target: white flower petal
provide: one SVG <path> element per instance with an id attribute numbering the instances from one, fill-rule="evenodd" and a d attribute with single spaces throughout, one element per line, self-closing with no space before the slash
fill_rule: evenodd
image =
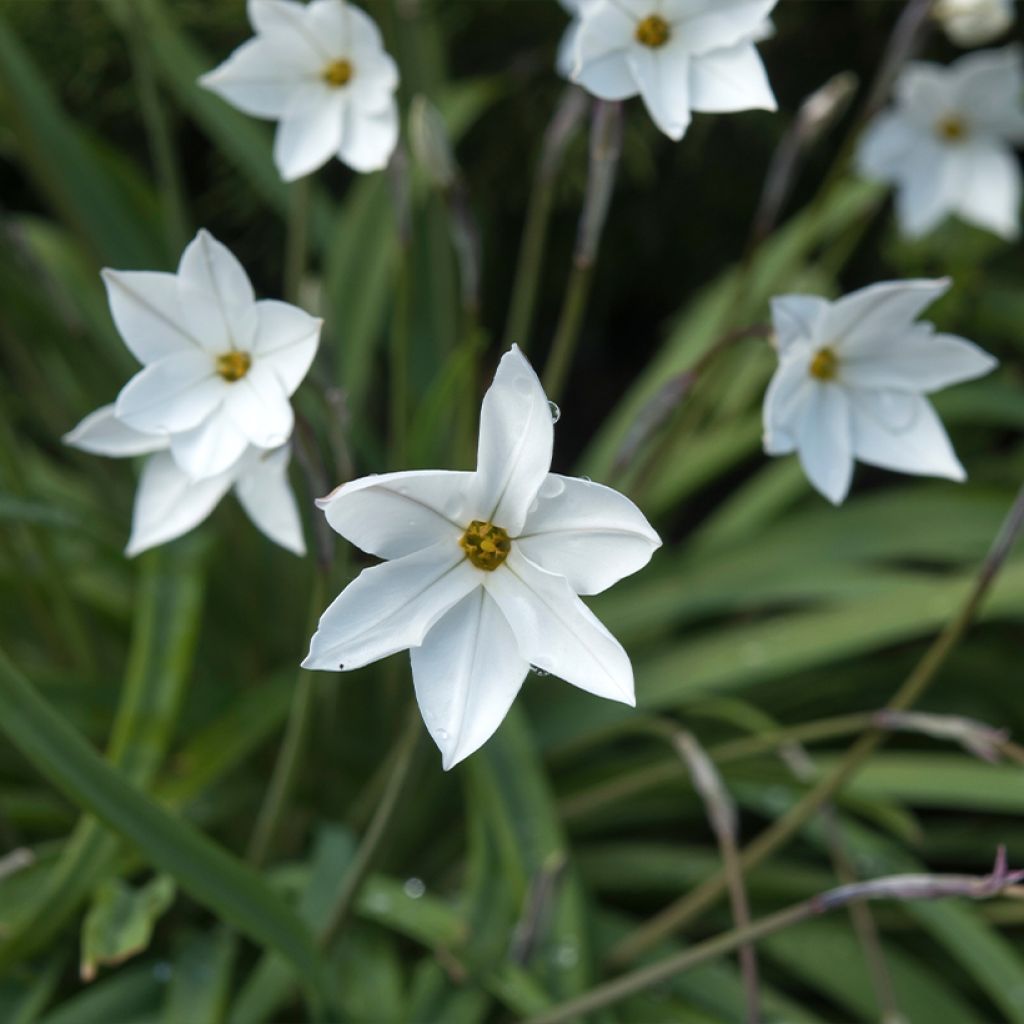
<path id="1" fill-rule="evenodd" d="M 965 144 L 962 156 L 965 165 L 962 175 L 963 185 L 957 193 L 954 208 L 964 220 L 991 231 L 1008 240 L 1016 239 L 1020 233 L 1021 171 L 1017 157 L 1007 146 L 997 142 L 980 139 L 969 141 Z"/>
<path id="2" fill-rule="evenodd" d="M 392 100 L 383 111 L 372 113 L 350 105 L 344 120 L 342 136 L 336 156 L 357 172 L 366 173 L 382 169 L 386 166 L 397 144 L 399 133 L 399 122 L 397 106 Z"/>
<path id="3" fill-rule="evenodd" d="M 820 329 L 831 305 L 829 301 L 818 296 L 804 295 L 784 295 L 771 298 L 770 304 L 776 345 L 781 355 L 795 342 L 799 340 L 814 342 L 820 339 Z"/>
<path id="4" fill-rule="evenodd" d="M 206 519 L 231 486 L 233 478 L 231 473 L 226 473 L 197 482 L 192 481 L 176 464 L 169 453 L 161 452 L 151 456 L 144 466 L 136 493 L 131 536 L 125 553 L 130 557 L 185 534 Z"/>
<path id="5" fill-rule="evenodd" d="M 997 360 L 973 343 L 951 334 L 935 334 L 929 324 L 920 324 L 907 331 L 899 333 L 891 331 L 859 346 L 855 355 L 843 360 L 841 368 L 842 384 L 861 389 L 895 389 L 913 392 L 930 393 L 955 384 L 980 377 L 992 371 L 997 364 Z"/>
<path id="6" fill-rule="evenodd" d="M 583 66 L 575 76 L 574 80 L 592 94 L 604 100 L 623 100 L 637 95 L 640 91 L 627 58 L 627 54 L 624 49 L 596 59 Z"/>
<path id="7" fill-rule="evenodd" d="M 662 14 L 673 26 L 689 52 L 693 54 L 702 54 L 752 41 L 763 28 L 764 21 L 771 13 L 778 0 L 662 0 Z"/>
<path id="8" fill-rule="evenodd" d="M 591 693 L 635 706 L 632 666 L 624 649 L 573 591 L 565 577 L 550 573 L 533 564 L 514 545 L 503 567 L 485 575 L 484 584 L 512 628 L 520 654 L 533 665 Z"/>
<path id="9" fill-rule="evenodd" d="M 911 413 L 905 427 L 895 431 L 877 415 L 876 406 L 869 401 L 865 403 L 862 393 L 854 391 L 850 393 L 853 444 L 856 457 L 863 462 L 883 468 L 905 473 L 943 477 L 958 481 L 965 480 L 966 474 L 955 454 L 942 424 L 928 400 L 921 396 L 910 396 Z"/>
<path id="10" fill-rule="evenodd" d="M 1006 33 L 1014 22 L 1013 0 L 938 0 L 933 12 L 950 40 L 960 46 L 967 47 L 982 45 Z"/>
<path id="11" fill-rule="evenodd" d="M 183 320 L 176 275 L 168 273 L 145 271 L 119 271 L 104 268 L 102 274 L 114 323 L 126 345 L 139 362 L 145 365 L 170 355 L 203 349 L 202 342 L 191 334 Z"/>
<path id="12" fill-rule="evenodd" d="M 577 39 L 579 24 L 578 18 L 574 18 L 564 31 L 559 43 L 555 62 L 556 70 L 560 76 L 566 79 L 571 79 L 575 67 Z"/>
<path id="13" fill-rule="evenodd" d="M 346 88 L 354 106 L 364 114 L 376 113 L 387 114 L 389 110 L 395 108 L 394 93 L 398 86 L 400 77 L 397 65 L 391 56 L 381 49 L 373 54 L 367 54 L 359 59 L 359 64 Z"/>
<path id="14" fill-rule="evenodd" d="M 728 48 L 716 50 L 691 58 L 689 83 L 690 93 L 689 103 L 692 110 L 709 113 L 730 112 L 752 109 L 776 110 L 777 105 L 762 62 L 755 46 L 749 40 Z"/>
<path id="15" fill-rule="evenodd" d="M 232 468 L 242 456 L 248 447 L 248 439 L 222 408 L 218 409 L 193 428 L 173 434 L 170 440 L 172 456 L 179 467 L 193 480 L 200 480 L 218 475 Z"/>
<path id="16" fill-rule="evenodd" d="M 195 237 L 184 250 L 178 266 L 179 280 L 188 286 L 205 292 L 217 298 L 222 308 L 227 309 L 251 305 L 256 301 L 251 283 L 242 265 L 230 250 L 205 229 L 200 229 Z"/>
<path id="17" fill-rule="evenodd" d="M 911 116 L 918 118 L 923 126 L 930 127 L 951 108 L 952 90 L 946 69 L 939 65 L 911 60 L 906 66 L 894 85 L 894 93 L 900 106 Z"/>
<path id="18" fill-rule="evenodd" d="M 550 474 L 540 488 L 536 506 L 528 515 L 522 534 L 513 543 L 529 560 L 551 573 L 565 576 L 573 590 L 580 594 L 596 594 L 645 566 L 662 542 L 637 506 L 624 495 L 610 488 L 584 480 Z"/>
<path id="19" fill-rule="evenodd" d="M 763 406 L 764 444 L 766 453 L 770 455 L 788 454 L 796 449 L 798 432 L 808 402 L 812 399 L 816 384 L 809 374 L 810 351 L 804 352 L 789 350 L 793 353 L 782 359 L 767 388 Z"/>
<path id="20" fill-rule="evenodd" d="M 249 461 L 235 483 L 236 496 L 252 522 L 261 532 L 275 543 L 299 556 L 304 555 L 306 550 L 298 507 L 288 476 L 291 448 L 287 445 L 275 451 L 261 452 Z"/>
<path id="21" fill-rule="evenodd" d="M 474 517 L 487 520 L 503 528 L 513 537 L 519 533 L 532 503 L 550 468 L 553 442 L 553 426 L 550 406 L 537 375 L 516 345 L 500 361 L 493 382 L 482 403 L 474 502 Z"/>
<path id="22" fill-rule="evenodd" d="M 1004 48 L 981 51 L 960 58 L 946 70 L 947 79 L 955 93 L 961 109 L 970 113 L 972 122 L 982 126 L 986 132 L 1011 138 L 1019 133 L 1024 117 L 1024 51 L 1019 43 Z"/>
<path id="23" fill-rule="evenodd" d="M 576 63 L 577 79 L 579 70 L 591 63 L 628 48 L 634 41 L 636 20 L 610 0 L 594 0 L 580 9 L 581 16 L 576 45 Z"/>
<path id="24" fill-rule="evenodd" d="M 127 383 L 118 396 L 115 406 L 116 416 L 133 429 L 148 433 L 172 433 L 192 428 L 210 415 L 224 397 L 227 384 L 216 372 L 214 361 L 207 352 L 193 350 L 164 357 L 144 368 Z"/>
<path id="25" fill-rule="evenodd" d="M 471 517 L 467 512 L 473 480 L 472 473 L 441 471 L 408 471 L 367 477 L 345 484 L 317 502 L 333 529 L 361 549 L 382 558 L 395 559 L 446 541 L 454 546 L 465 531 Z"/>
<path id="26" fill-rule="evenodd" d="M 924 310 L 948 291 L 952 283 L 950 278 L 933 279 L 916 279 L 873 284 L 846 295 L 832 303 L 821 324 L 819 338 L 847 359 L 855 356 L 862 345 L 873 346 L 880 335 L 891 337 L 907 329 Z"/>
<path id="27" fill-rule="evenodd" d="M 928 137 L 920 142 L 908 155 L 895 196 L 895 209 L 898 222 L 903 233 L 912 238 L 921 237 L 937 227 L 956 206 L 958 196 L 964 185 L 963 179 L 964 163 L 954 154 L 949 154 L 949 147 L 939 145 L 935 139 Z"/>
<path id="28" fill-rule="evenodd" d="M 252 444 L 260 448 L 276 448 L 285 443 L 291 435 L 294 423 L 294 414 L 283 385 L 274 372 L 272 367 L 261 361 L 254 361 L 249 371 L 240 379 L 227 385 L 224 400 L 224 412 Z"/>
<path id="29" fill-rule="evenodd" d="M 328 161 L 339 148 L 343 133 L 344 121 L 348 113 L 344 89 L 338 89 L 322 103 L 279 121 L 274 140 L 274 162 L 284 180 L 293 181 L 316 170 Z"/>
<path id="30" fill-rule="evenodd" d="M 402 650 L 420 645 L 433 625 L 451 608 L 481 583 L 482 573 L 470 564 L 456 544 L 443 543 L 364 570 L 327 609 L 321 618 L 303 667 L 336 671 L 354 669 Z"/>
<path id="31" fill-rule="evenodd" d="M 690 105 L 690 86 L 691 60 L 685 51 L 671 40 L 657 49 L 637 45 L 628 51 L 627 60 L 649 113 L 656 124 L 665 134 L 677 142 L 682 138 L 691 120 Z"/>
<path id="32" fill-rule="evenodd" d="M 515 637 L 500 610 L 484 588 L 479 587 L 463 598 L 431 628 L 422 645 L 411 649 L 412 671 L 417 701 L 428 731 L 442 753 L 444 771 L 448 770 L 478 749 L 498 728 L 517 694 L 530 665 L 519 653 Z"/>
<path id="33" fill-rule="evenodd" d="M 293 394 L 307 374 L 318 348 L 323 321 L 290 304 L 276 300 L 260 300 L 255 305 L 257 320 L 251 350 L 255 362 L 270 367 L 288 395 Z"/>
<path id="34" fill-rule="evenodd" d="M 353 55 L 361 51 L 377 52 L 383 48 L 383 41 L 378 27 L 366 12 L 353 4 L 339 0 L 312 0 L 306 8 L 306 22 L 308 29 L 332 52 L 341 55 Z"/>
<path id="35" fill-rule="evenodd" d="M 802 420 L 796 432 L 800 462 L 811 484 L 833 504 L 839 505 L 847 495 L 852 478 L 853 462 L 849 401 L 843 390 L 832 384 L 817 384 L 812 390 L 804 408 Z"/>
<path id="36" fill-rule="evenodd" d="M 859 142 L 856 157 L 859 172 L 867 178 L 890 182 L 899 181 L 922 136 L 919 128 L 900 113 L 890 111 L 879 114 L 868 124 Z"/>
<path id="37" fill-rule="evenodd" d="M 125 457 L 147 454 L 165 449 L 168 443 L 166 436 L 141 433 L 122 422 L 115 416 L 115 405 L 111 403 L 96 410 L 88 415 L 71 431 L 62 437 L 63 442 L 71 446 L 90 453 L 112 457 Z"/>

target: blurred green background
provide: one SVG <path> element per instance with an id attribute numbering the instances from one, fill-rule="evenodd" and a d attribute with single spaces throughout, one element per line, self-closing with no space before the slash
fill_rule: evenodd
<path id="1" fill-rule="evenodd" d="M 721 856 L 685 767 L 663 734 L 666 723 L 690 730 L 718 763 L 746 843 L 783 814 L 869 724 L 959 605 L 1024 475 L 1024 251 L 954 221 L 913 246 L 897 238 L 885 192 L 832 169 L 903 4 L 782 0 L 763 52 L 781 112 L 698 118 L 678 146 L 657 133 L 638 100 L 627 103 L 624 153 L 575 359 L 561 401 L 554 466 L 629 492 L 667 540 L 649 568 L 591 603 L 633 656 L 639 711 L 596 700 L 552 678 L 530 676 L 513 712 L 490 744 L 447 775 L 414 714 L 407 656 L 313 684 L 313 722 L 277 835 L 260 857 L 250 843 L 296 688 L 316 567 L 267 544 L 230 499 L 193 536 L 131 562 L 124 559 L 135 477 L 131 466 L 70 451 L 59 440 L 86 412 L 112 399 L 134 367 L 108 316 L 99 267 L 171 269 L 191 232 L 205 225 L 243 260 L 261 296 L 279 296 L 300 202 L 270 163 L 271 126 L 245 118 L 194 83 L 249 34 L 242 3 L 0 0 L 0 646 L 14 666 L 143 796 L 132 802 L 102 774 L 91 791 L 71 742 L 49 751 L 55 786 L 8 741 L 0 745 L 0 1017 L 60 1024 L 308 1020 L 319 1002 L 347 1020 L 471 1022 L 520 1018 L 587 990 L 627 964 L 606 962 L 619 943 L 718 870 Z M 468 467 L 479 400 L 500 352 L 529 192 L 544 130 L 565 88 L 551 69 L 566 15 L 553 0 L 384 0 L 368 4 L 403 72 L 402 107 L 425 94 L 444 115 L 481 242 L 479 314 L 461 303 L 448 200 L 410 155 L 402 173 L 357 178 L 336 162 L 313 177 L 302 303 L 327 319 L 320 356 L 296 400 L 313 453 L 313 487 L 402 466 Z M 971 481 L 963 487 L 858 468 L 853 496 L 837 511 L 810 489 L 794 461 L 760 454 L 760 401 L 775 360 L 763 337 L 741 339 L 718 355 L 668 420 L 634 444 L 664 388 L 729 331 L 765 323 L 770 295 L 800 290 L 833 295 L 882 279 L 952 274 L 956 287 L 928 316 L 1000 357 L 999 372 L 936 399 Z M 758 945 L 766 1020 L 1024 1021 L 1024 903 L 1009 900 L 879 906 L 867 921 L 840 913 L 781 932 Z M 1024 777 L 1018 763 L 986 763 L 955 742 L 909 732 L 893 736 L 842 791 L 832 817 L 818 815 L 746 879 L 755 918 L 848 879 L 902 871 L 986 873 L 999 843 L 1024 862 Z M 1021 677 L 1024 556 L 1009 560 L 977 624 L 944 665 L 920 707 L 1024 735 Z M 770 157 L 805 96 L 843 69 L 861 80 L 853 107 L 807 151 L 778 229 L 740 266 Z M 586 122 L 570 144 L 558 179 L 532 331 L 517 340 L 542 368 L 564 296 L 587 171 Z M 731 1021 L 745 1019 L 736 962 L 725 957 L 592 1016 L 595 1021 Z M 630 967 L 733 927 L 724 898 L 642 951 Z M 406 754 L 412 767 L 379 846 L 371 825 Z M 329 577 L 332 594 L 370 560 L 339 541 Z M 310 485 L 297 464 L 292 472 L 315 544 Z M 957 53 L 934 31 L 922 53 L 944 63 Z M 409 244 L 397 230 L 394 194 L 408 193 Z M 793 740 L 808 739 L 805 778 L 793 776 Z M 353 894 L 355 910 L 326 938 L 329 917 Z"/>

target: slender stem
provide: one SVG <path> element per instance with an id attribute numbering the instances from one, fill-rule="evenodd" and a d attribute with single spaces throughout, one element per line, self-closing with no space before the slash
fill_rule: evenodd
<path id="1" fill-rule="evenodd" d="M 984 877 L 957 875 L 895 875 L 837 887 L 743 927 L 727 932 L 652 964 L 595 987 L 584 995 L 554 1006 L 528 1020 L 525 1024 L 558 1024 L 608 1007 L 707 961 L 801 922 L 855 902 L 871 900 L 893 900 L 903 902 L 960 896 L 975 899 L 991 898 L 1012 890 L 1021 877 L 1021 872 L 1007 872 L 1001 858 L 992 874 Z"/>
<path id="2" fill-rule="evenodd" d="M 504 340 L 505 350 L 515 343 L 525 352 L 528 348 L 540 277 L 543 267 L 546 243 L 558 174 L 566 152 L 579 127 L 588 104 L 586 92 L 572 84 L 565 91 L 545 132 L 539 161 L 531 190 L 516 270 Z"/>
<path id="3" fill-rule="evenodd" d="M 341 931 L 350 914 L 360 887 L 368 873 L 384 838 L 393 820 L 400 796 L 408 778 L 422 727 L 415 706 L 410 711 L 403 730 L 393 748 L 390 756 L 391 770 L 377 807 L 361 842 L 320 937 L 321 946 L 328 946 Z"/>
<path id="4" fill-rule="evenodd" d="M 247 851 L 248 860 L 258 868 L 264 865 L 272 849 L 285 807 L 293 793 L 313 715 L 316 676 L 312 671 L 300 670 L 283 740 L 279 749 L 270 783 L 259 811 Z M 307 634 L 311 632 L 321 612 L 326 590 L 326 578 L 324 572 L 316 571 L 311 585 L 309 624 Z"/>
<path id="5" fill-rule="evenodd" d="M 592 127 L 588 178 L 569 283 L 543 378 L 544 387 L 550 399 L 557 402 L 563 388 L 583 323 L 601 236 L 606 221 L 622 147 L 623 121 L 621 102 L 599 101 L 595 107 Z"/>
<path id="6" fill-rule="evenodd" d="M 1024 490 L 1022 486 L 960 610 L 935 639 L 919 662 L 886 706 L 887 711 L 902 711 L 912 706 L 926 691 L 949 655 L 968 629 L 1024 525 Z M 822 779 L 785 814 L 764 831 L 741 852 L 741 861 L 745 870 L 758 865 L 793 837 L 822 806 L 837 794 L 884 741 L 887 732 L 873 727 L 856 741 L 833 771 Z M 666 936 L 682 927 L 719 898 L 726 889 L 726 876 L 721 871 L 711 876 L 684 897 L 669 906 L 625 938 L 608 954 L 611 963 L 629 962 Z"/>
<path id="7" fill-rule="evenodd" d="M 283 295 L 285 300 L 298 305 L 309 252 L 309 228 L 311 197 L 311 177 L 307 176 L 291 184 L 285 246 L 283 280 Z"/>
<path id="8" fill-rule="evenodd" d="M 388 169 L 396 230 L 398 235 L 395 300 L 391 315 L 389 345 L 390 392 L 389 397 L 390 427 L 390 451 L 393 468 L 401 468 L 406 462 L 407 441 L 409 414 L 409 390 L 408 369 L 411 338 L 412 277 L 413 273 L 412 246 L 413 224 L 411 210 L 409 162 L 405 148 L 399 145 L 391 159 Z"/>

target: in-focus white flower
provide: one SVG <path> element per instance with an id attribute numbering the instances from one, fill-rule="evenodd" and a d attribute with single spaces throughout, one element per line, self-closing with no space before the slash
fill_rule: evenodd
<path id="1" fill-rule="evenodd" d="M 369 172 L 385 167 L 397 143 L 399 127 L 397 107 L 394 96 L 400 78 L 394 60 L 386 53 L 377 24 L 362 10 L 342 0 L 314 0 L 307 4 L 284 0 L 248 0 L 248 17 L 256 36 L 239 46 L 223 64 L 200 78 L 200 83 L 251 116 L 278 121 L 274 146 L 274 160 L 283 179 L 290 181 L 315 171 L 334 156 L 358 172 Z"/>
<path id="2" fill-rule="evenodd" d="M 446 770 L 479 748 L 499 726 L 532 665 L 596 695 L 634 705 L 633 671 L 626 652 L 577 595 L 598 593 L 645 565 L 661 541 L 637 507 L 619 492 L 589 481 L 549 473 L 554 438 L 551 411 L 538 377 L 515 346 L 503 357 L 482 407 L 476 472 L 414 471 L 367 477 L 344 485 L 319 502 L 331 526 L 358 547 L 388 561 L 363 571 L 325 611 L 303 666 L 324 670 L 354 669 L 409 648 L 416 696 L 427 728 L 441 751 Z"/>
<path id="3" fill-rule="evenodd" d="M 966 476 L 939 418 L 925 395 L 991 372 L 997 361 L 971 342 L 953 335 L 935 332 L 932 323 L 914 321 L 925 308 L 948 290 L 950 279 L 882 283 L 866 287 L 833 302 L 815 296 L 791 295 L 772 299 L 772 315 L 780 364 L 767 390 L 764 403 L 765 450 L 770 456 L 796 452 L 811 484 L 834 504 L 842 503 L 850 487 L 854 460 L 904 473 L 944 477 L 960 481 Z"/>
<path id="4" fill-rule="evenodd" d="M 289 399 L 307 373 L 318 346 L 321 321 L 298 308 L 276 300 L 256 300 L 249 279 L 236 257 L 203 229 L 184 251 L 176 273 L 103 270 L 113 319 L 125 343 L 144 367 L 123 388 L 116 401 L 116 418 L 135 431 L 169 440 L 171 457 L 190 478 L 198 480 L 224 473 L 240 458 L 249 445 L 264 449 L 279 448 L 292 435 L 293 413 Z"/>
<path id="5" fill-rule="evenodd" d="M 113 457 L 149 455 L 142 472 L 136 494 L 131 535 L 125 554 L 130 557 L 186 534 L 206 519 L 224 496 L 232 488 L 252 522 L 272 541 L 300 556 L 306 552 L 296 500 L 288 482 L 289 444 L 270 451 L 249 447 L 228 470 L 195 481 L 180 469 L 169 451 L 170 439 L 136 431 L 117 418 L 113 403 L 91 413 L 63 441 L 86 452 Z"/>
<path id="6" fill-rule="evenodd" d="M 983 45 L 1004 35 L 1013 24 L 1015 16 L 1012 0 L 937 0 L 933 10 L 934 17 L 938 20 L 949 39 L 961 47 L 971 47 Z"/>
<path id="7" fill-rule="evenodd" d="M 966 55 L 947 67 L 924 63 L 910 63 L 895 85 L 896 106 L 880 114 L 868 127 L 859 146 L 858 163 L 863 175 L 896 185 L 896 215 L 902 231 L 913 238 L 929 232 L 950 213 L 1011 240 L 1018 235 L 1021 194 L 1021 171 L 1011 145 L 1024 142 L 1024 52 L 1017 46 Z"/>
<path id="8" fill-rule="evenodd" d="M 578 24 L 569 28 L 575 32 L 575 58 L 572 77 L 594 95 L 609 100 L 622 100 L 639 94 L 658 127 L 676 141 L 682 138 L 691 120 L 691 111 L 715 113 L 755 109 L 776 110 L 776 102 L 754 43 L 766 30 L 765 22 L 777 0 L 578 0 Z"/>

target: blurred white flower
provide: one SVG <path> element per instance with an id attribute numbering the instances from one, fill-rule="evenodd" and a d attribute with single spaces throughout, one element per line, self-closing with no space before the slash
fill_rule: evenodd
<path id="1" fill-rule="evenodd" d="M 1018 236 L 1022 173 L 1011 145 L 1024 141 L 1024 52 L 1017 45 L 1002 49 L 966 55 L 949 66 L 912 62 L 895 83 L 896 107 L 879 114 L 866 130 L 858 151 L 859 168 L 864 175 L 896 185 L 896 213 L 901 229 L 911 237 L 921 236 L 936 226 L 949 214 L 958 214 L 962 219 L 1009 239 Z"/>
<path id="2" fill-rule="evenodd" d="M 658 127 L 676 141 L 682 138 L 691 120 L 691 111 L 715 113 L 753 109 L 776 110 L 776 102 L 754 43 L 771 29 L 765 23 L 777 0 L 578 0 L 578 24 L 569 27 L 576 43 L 563 44 L 559 61 L 566 62 L 566 45 L 574 45 L 573 78 L 597 97 L 619 101 L 639 94 Z"/>
<path id="3" fill-rule="evenodd" d="M 971 47 L 983 45 L 996 39 L 1005 34 L 1013 24 L 1015 16 L 1012 0 L 937 0 L 933 10 L 934 17 L 938 20 L 949 39 L 961 47 Z"/>
<path id="4" fill-rule="evenodd" d="M 365 12 L 343 0 L 314 0 L 307 4 L 284 0 L 248 0 L 248 17 L 256 36 L 239 46 L 223 64 L 200 78 L 200 83 L 251 116 L 278 121 L 274 146 L 274 160 L 283 179 L 290 181 L 311 173 L 335 156 L 359 173 L 383 169 L 397 144 L 399 125 L 394 94 L 400 78 L 394 60 L 385 52 L 378 26 Z"/>
<path id="5" fill-rule="evenodd" d="M 661 541 L 636 506 L 620 493 L 589 481 L 549 474 L 554 433 L 550 407 L 537 376 L 516 346 L 504 355 L 482 407 L 476 472 L 414 471 L 367 477 L 344 485 L 319 502 L 331 526 L 358 547 L 388 561 L 363 571 L 328 608 L 321 619 L 304 666 L 324 670 L 354 669 L 411 647 L 414 686 L 421 713 L 448 769 L 480 747 L 502 722 L 531 664 L 594 694 L 634 705 L 633 673 L 628 655 L 577 595 L 596 594 L 645 565 Z"/>
<path id="6" fill-rule="evenodd" d="M 966 475 L 935 412 L 925 395 L 990 372 L 998 362 L 971 342 L 949 334 L 935 333 L 932 323 L 914 321 L 925 308 L 948 290 L 950 279 L 882 283 L 867 287 L 832 302 L 816 296 L 792 295 L 772 299 L 772 315 L 780 364 L 767 390 L 764 403 L 765 450 L 770 456 L 796 452 L 810 483 L 834 504 L 841 503 L 850 489 L 854 460 L 900 472 L 964 480 Z"/>
<path id="7" fill-rule="evenodd" d="M 94 411 L 64 438 L 65 443 L 94 454 L 116 457 L 150 455 L 144 466 L 136 495 L 131 536 L 125 553 L 130 557 L 183 535 L 204 521 L 223 497 L 232 488 L 252 522 L 271 540 L 298 555 L 305 553 L 300 516 L 286 475 L 291 452 L 288 444 L 270 452 L 250 446 L 228 470 L 195 481 L 182 471 L 170 454 L 168 438 L 138 432 L 117 419 L 113 403 Z"/>
<path id="8" fill-rule="evenodd" d="M 203 229 L 184 251 L 176 273 L 103 270 L 113 319 L 128 348 L 144 366 L 123 388 L 116 401 L 116 418 L 135 431 L 169 440 L 171 457 L 190 478 L 199 480 L 223 473 L 237 461 L 250 444 L 265 449 L 280 447 L 292 435 L 293 415 L 289 398 L 307 373 L 318 346 L 321 321 L 298 308 L 276 300 L 256 300 L 249 279 L 236 257 Z"/>

